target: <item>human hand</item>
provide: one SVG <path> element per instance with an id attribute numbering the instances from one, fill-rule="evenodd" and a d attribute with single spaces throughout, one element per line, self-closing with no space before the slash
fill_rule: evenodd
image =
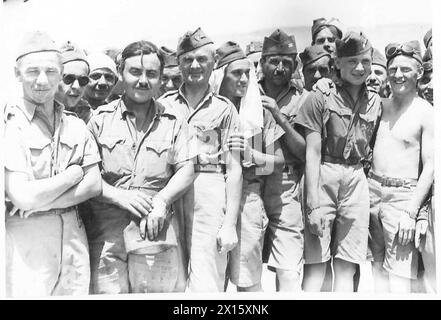
<path id="1" fill-rule="evenodd" d="M 138 190 L 130 190 L 118 189 L 116 197 L 117 201 L 117 204 L 119 207 L 128 211 L 132 214 L 139 218 L 143 218 L 143 217 L 148 215 L 151 210 L 152 212 L 152 198 L 144 193 Z"/>
<path id="2" fill-rule="evenodd" d="M 328 96 L 332 93 L 330 92 L 335 92 L 335 86 L 334 82 L 330 79 L 326 78 L 321 78 L 313 85 L 312 90 L 314 92 L 318 91 Z"/>
<path id="3" fill-rule="evenodd" d="M 307 216 L 308 223 L 311 233 L 320 237 L 323 237 L 323 232 L 325 228 L 326 216 L 323 212 L 319 206 L 311 211 L 310 212 Z"/>
<path id="4" fill-rule="evenodd" d="M 415 219 L 411 218 L 407 212 L 403 212 L 400 217 L 398 227 L 398 243 L 404 246 L 405 246 L 414 239 L 415 230 L 415 226 L 416 224 Z"/>
<path id="5" fill-rule="evenodd" d="M 159 197 L 155 197 L 152 204 L 153 208 L 146 218 L 142 219 L 146 221 L 146 225 L 142 226 L 140 225 L 140 232 L 141 238 L 145 239 L 146 233 L 145 235 L 147 229 L 147 236 L 150 241 L 154 240 L 162 229 L 164 225 L 165 220 L 167 216 L 167 205 L 163 199 Z"/>
<path id="6" fill-rule="evenodd" d="M 230 251 L 236 246 L 238 241 L 236 227 L 228 226 L 222 226 L 219 230 L 217 236 L 217 243 L 218 251 L 221 255 Z"/>

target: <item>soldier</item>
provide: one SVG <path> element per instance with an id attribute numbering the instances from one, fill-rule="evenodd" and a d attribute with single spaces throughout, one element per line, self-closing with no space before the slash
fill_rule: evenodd
<path id="1" fill-rule="evenodd" d="M 390 96 L 390 87 L 388 84 L 387 80 L 386 59 L 382 53 L 378 49 L 374 48 L 373 51 L 373 57 L 371 69 L 371 73 L 367 79 L 367 83 L 368 89 L 379 94 L 381 98 L 382 97 L 386 98 Z"/>
<path id="2" fill-rule="evenodd" d="M 165 66 L 164 64 L 164 69 L 161 81 L 161 90 L 160 95 L 168 91 L 174 90 L 178 90 L 182 82 L 182 75 L 179 69 L 177 57 L 175 52 L 165 47 L 160 47 L 163 53 L 164 59 Z"/>
<path id="3" fill-rule="evenodd" d="M 246 52 L 245 52 L 248 59 L 253 63 L 256 72 L 257 80 L 261 79 L 262 73 L 261 68 L 259 64 L 259 62 L 261 58 L 262 46 L 262 42 L 258 41 L 251 41 L 246 47 Z"/>
<path id="4" fill-rule="evenodd" d="M 99 108 L 88 126 L 96 139 L 102 156 L 103 194 L 89 202 L 92 207 L 91 219 L 87 226 L 91 257 L 92 293 L 169 292 L 176 290 L 182 291 L 185 287 L 180 278 L 181 258 L 178 246 L 179 232 L 176 215 L 170 210 L 171 204 L 181 196 L 193 181 L 193 166 L 188 146 L 188 132 L 186 122 L 181 120 L 154 99 L 159 90 L 161 75 L 164 64 L 162 55 L 154 44 L 147 41 L 138 41 L 127 46 L 123 51 L 119 74 L 125 93 L 121 98 Z"/>
<path id="5" fill-rule="evenodd" d="M 320 45 L 312 45 L 314 46 L 307 47 L 300 55 L 303 67 L 302 70 L 305 82 L 305 90 L 311 91 L 313 87 L 317 81 L 323 78 L 331 78 L 333 70 L 333 61 L 331 57 L 331 54 Z"/>
<path id="6" fill-rule="evenodd" d="M 190 189 L 184 198 L 185 212 L 185 231 L 189 253 L 189 270 L 188 289 L 192 292 L 218 292 L 223 291 L 227 264 L 227 253 L 237 245 L 237 233 L 236 229 L 242 188 L 242 173 L 240 161 L 240 153 L 231 151 L 226 148 L 227 140 L 231 133 L 239 130 L 240 123 L 237 112 L 233 104 L 227 99 L 212 92 L 209 81 L 215 62 L 215 53 L 212 42 L 199 27 L 195 32 L 187 32 L 179 41 L 177 51 L 179 66 L 183 76 L 183 83 L 178 91 L 172 91 L 162 96 L 159 101 L 186 119 L 197 135 L 196 143 L 198 156 L 195 160 L 195 168 L 196 176 L 193 189 Z M 193 204 L 194 198 L 194 209 L 188 204 Z"/>
<path id="7" fill-rule="evenodd" d="M 262 291 L 261 283 L 262 269 L 262 254 L 264 235 L 268 221 L 263 203 L 262 194 L 265 175 L 272 173 L 275 163 L 283 164 L 283 156 L 278 139 L 283 133 L 282 129 L 276 132 L 276 124 L 270 112 L 264 109 L 261 104 L 257 78 L 254 72 L 254 67 L 237 43 L 228 41 L 215 51 L 218 57 L 217 66 L 214 75 L 216 80 L 213 88 L 232 102 L 238 111 L 242 122 L 242 133 L 232 135 L 227 141 L 228 149 L 241 152 L 243 180 L 242 196 L 238 224 L 238 244 L 229 254 L 229 278 L 237 287 L 237 291 Z"/>
<path id="8" fill-rule="evenodd" d="M 89 289 L 90 273 L 88 248 L 85 230 L 77 211 L 76 205 L 101 193 L 101 184 L 98 165 L 100 159 L 96 145 L 85 124 L 72 113 L 63 110 L 64 106 L 53 100 L 63 73 L 62 58 L 57 47 L 46 33 L 34 32 L 25 36 L 16 59 L 16 76 L 22 85 L 23 97 L 7 105 L 4 143 L 5 167 L 5 189 L 7 198 L 13 205 L 6 218 L 6 291 L 8 297 L 62 295 L 86 295 Z"/>
<path id="9" fill-rule="evenodd" d="M 330 52 L 333 58 L 335 57 L 336 49 L 336 40 L 341 39 L 343 35 L 342 30 L 342 26 L 339 20 L 335 18 L 332 18 L 328 20 L 324 18 L 320 18 L 313 20 L 313 26 L 311 27 L 312 41 L 312 45 L 322 45 L 326 50 Z"/>
<path id="10" fill-rule="evenodd" d="M 303 286 L 306 291 L 320 291 L 326 272 L 326 262 L 333 259 L 335 280 L 333 290 L 351 292 L 354 288 L 354 277 L 356 265 L 366 260 L 369 222 L 369 191 L 361 160 L 366 157 L 375 123 L 380 111 L 380 97 L 366 89 L 365 81 L 369 74 L 372 60 L 372 47 L 364 35 L 350 32 L 341 40 L 337 40 L 335 64 L 340 81 L 336 85 L 336 90 L 328 96 L 318 91 L 310 94 L 297 116 L 296 123 L 303 128 L 306 139 L 306 157 L 305 178 L 306 200 L 305 216 L 307 227 L 305 231 L 305 272 Z"/>
<path id="11" fill-rule="evenodd" d="M 55 98 L 63 104 L 67 110 L 73 112 L 87 124 L 92 115 L 92 109 L 88 102 L 83 97 L 86 86 L 89 82 L 89 65 L 86 59 L 86 55 L 78 46 L 68 40 L 66 43 L 62 45 L 60 50 L 63 64 L 63 78 L 58 87 L 58 90 Z"/>
<path id="12" fill-rule="evenodd" d="M 264 247 L 264 261 L 268 263 L 268 268 L 276 273 L 276 287 L 278 291 L 287 291 L 300 290 L 301 274 L 303 267 L 303 219 L 301 211 L 299 187 L 303 172 L 303 165 L 305 142 L 303 138 L 293 127 L 293 121 L 306 95 L 302 95 L 290 82 L 292 74 L 297 66 L 296 58 L 297 52 L 294 36 L 288 36 L 284 31 L 278 29 L 269 36 L 264 38 L 261 62 L 263 78 L 260 82 L 263 107 L 270 111 L 283 135 L 279 139 L 283 154 L 284 162 L 275 166 L 274 172 L 265 178 L 264 202 L 269 220 Z"/>
<path id="13" fill-rule="evenodd" d="M 417 40 L 401 44 L 393 43 L 386 46 L 387 70 L 393 98 L 383 100 L 383 110 L 374 148 L 372 168 L 369 174 L 369 180 L 371 200 L 370 237 L 370 247 L 374 256 L 373 268 L 376 291 L 410 293 L 411 289 L 411 279 L 417 279 L 418 256 L 414 240 L 416 224 L 418 224 L 418 233 L 423 234 L 427 226 L 427 219 L 418 219 L 418 214 L 432 186 L 434 170 L 433 157 L 433 108 L 429 103 L 417 96 L 417 82 L 423 74 L 421 51 Z"/>
<path id="14" fill-rule="evenodd" d="M 421 97 L 433 105 L 433 88 L 432 79 L 433 67 L 432 52 L 431 48 L 427 49 L 423 58 L 423 67 L 424 71 L 423 76 L 419 79 L 418 84 L 418 93 L 420 97 Z"/>
<path id="15" fill-rule="evenodd" d="M 90 80 L 86 87 L 85 97 L 94 111 L 99 106 L 107 103 L 106 100 L 108 98 L 117 82 L 117 72 L 115 62 L 110 57 L 103 53 L 98 52 L 87 55 L 87 59 L 90 69 L 89 76 Z"/>

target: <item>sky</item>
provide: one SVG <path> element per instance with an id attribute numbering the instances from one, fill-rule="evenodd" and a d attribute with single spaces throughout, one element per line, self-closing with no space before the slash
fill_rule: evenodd
<path id="1" fill-rule="evenodd" d="M 74 41 L 81 47 L 90 51 L 100 50 L 109 46 L 123 47 L 133 41 L 143 39 L 150 40 L 155 43 L 175 48 L 178 38 L 188 30 L 193 30 L 200 26 L 212 39 L 228 39 L 229 35 L 245 34 L 258 30 L 274 29 L 278 27 L 311 26 L 313 19 L 320 17 L 338 17 L 343 24 L 369 30 L 380 30 L 376 27 L 385 24 L 393 25 L 400 24 L 419 25 L 419 29 L 414 32 L 416 37 L 421 38 L 431 23 L 433 12 L 432 3 L 439 2 L 434 0 L 357 0 L 312 0 L 308 1 L 284 0 L 253 1 L 249 0 L 154 0 L 29 0 L 25 3 L 21 0 L 8 0 L 0 6 L 0 35 L 3 49 L 0 67 L 9 69 L 6 74 L 12 75 L 15 54 L 18 43 L 25 32 L 36 30 L 46 31 L 59 43 L 66 40 Z M 3 71 L 0 75 L 0 87 L 6 80 Z"/>

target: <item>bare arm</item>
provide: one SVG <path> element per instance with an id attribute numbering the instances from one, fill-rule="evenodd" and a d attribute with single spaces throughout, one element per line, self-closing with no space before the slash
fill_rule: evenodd
<path id="1" fill-rule="evenodd" d="M 29 180 L 27 174 L 5 170 L 5 190 L 15 206 L 23 211 L 34 210 L 48 205 L 82 180 L 83 176 L 83 170 L 79 165 L 74 165 L 69 167 L 64 171 L 59 174 L 49 178 L 34 180 Z"/>
<path id="2" fill-rule="evenodd" d="M 192 184 L 195 177 L 194 172 L 194 166 L 192 160 L 188 160 L 175 165 L 175 172 L 167 184 L 158 194 L 168 205 L 170 205 L 182 196 L 190 186 Z"/>
<path id="3" fill-rule="evenodd" d="M 275 141 L 275 143 L 267 148 L 267 153 L 265 154 L 255 150 L 253 150 L 253 155 L 254 161 L 261 170 L 262 174 L 268 174 L 272 173 L 275 165 L 280 165 L 285 163 L 282 150 L 279 141 Z M 273 152 L 268 151 L 272 150 Z"/>

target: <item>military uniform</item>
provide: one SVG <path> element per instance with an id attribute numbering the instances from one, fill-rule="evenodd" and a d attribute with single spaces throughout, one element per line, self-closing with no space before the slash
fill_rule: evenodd
<path id="1" fill-rule="evenodd" d="M 210 158 L 210 156 L 223 153 L 222 147 L 226 144 L 226 140 L 233 131 L 238 131 L 240 124 L 236 109 L 229 100 L 212 92 L 209 88 L 204 97 L 195 109 L 190 108 L 181 87 L 179 90 L 169 92 L 163 95 L 159 101 L 182 118 L 186 119 L 197 138 L 195 142 L 198 155 L 195 165 L 196 176 L 193 188 L 184 196 L 185 216 L 185 233 L 189 255 L 189 274 L 188 287 L 190 291 L 205 291 L 212 292 L 223 291 L 227 260 L 227 253 L 219 254 L 216 238 L 218 231 L 222 224 L 226 209 L 226 197 L 225 164 L 220 155 Z M 194 202 L 194 209 L 188 206 Z"/>
<path id="2" fill-rule="evenodd" d="M 6 215 L 6 290 L 8 296 L 85 295 L 89 292 L 90 275 L 88 245 L 84 227 L 78 215 L 77 206 L 34 213 L 27 219 Z M 72 113 L 64 111 L 62 105 L 55 103 L 55 126 L 49 121 L 39 107 L 23 99 L 7 106 L 5 132 L 5 170 L 24 173 L 32 180 L 49 178 L 63 171 L 68 167 L 75 164 L 84 167 L 99 163 L 100 159 L 95 142 L 83 122 Z"/>
<path id="3" fill-rule="evenodd" d="M 356 103 L 342 85 L 337 85 L 336 90 L 327 97 L 320 92 L 311 92 L 296 119 L 296 123 L 313 131 L 319 132 L 323 136 L 319 186 L 319 195 L 320 207 L 326 211 L 326 224 L 323 237 L 319 237 L 311 233 L 309 228 L 305 228 L 305 263 L 310 264 L 326 262 L 332 257 L 355 263 L 359 263 L 366 260 L 369 221 L 369 191 L 367 182 L 361 162 L 367 155 L 375 124 L 381 111 L 381 101 L 378 95 L 363 88 Z M 354 116 L 354 109 L 358 109 L 358 116 Z"/>
<path id="4" fill-rule="evenodd" d="M 88 125 L 96 140 L 102 157 L 101 173 L 104 181 L 117 188 L 133 190 L 137 189 L 152 197 L 166 186 L 174 172 L 174 165 L 190 159 L 191 157 L 188 147 L 188 135 L 187 124 L 168 111 L 159 103 L 153 100 L 148 112 L 153 119 L 146 129 L 145 134 L 136 133 L 135 116 L 125 106 L 122 98 L 99 108 Z M 177 221 L 177 216 L 173 215 L 169 224 L 175 235 L 160 252 L 154 255 L 127 253 L 124 233 L 135 224 L 139 224 L 139 220 L 130 213 L 114 205 L 101 202 L 95 199 L 90 201 L 92 211 L 87 226 L 90 247 L 92 282 L 92 293 L 165 292 L 169 292 L 184 286 L 179 282 L 183 282 L 182 249 L 178 245 L 181 236 Z"/>

